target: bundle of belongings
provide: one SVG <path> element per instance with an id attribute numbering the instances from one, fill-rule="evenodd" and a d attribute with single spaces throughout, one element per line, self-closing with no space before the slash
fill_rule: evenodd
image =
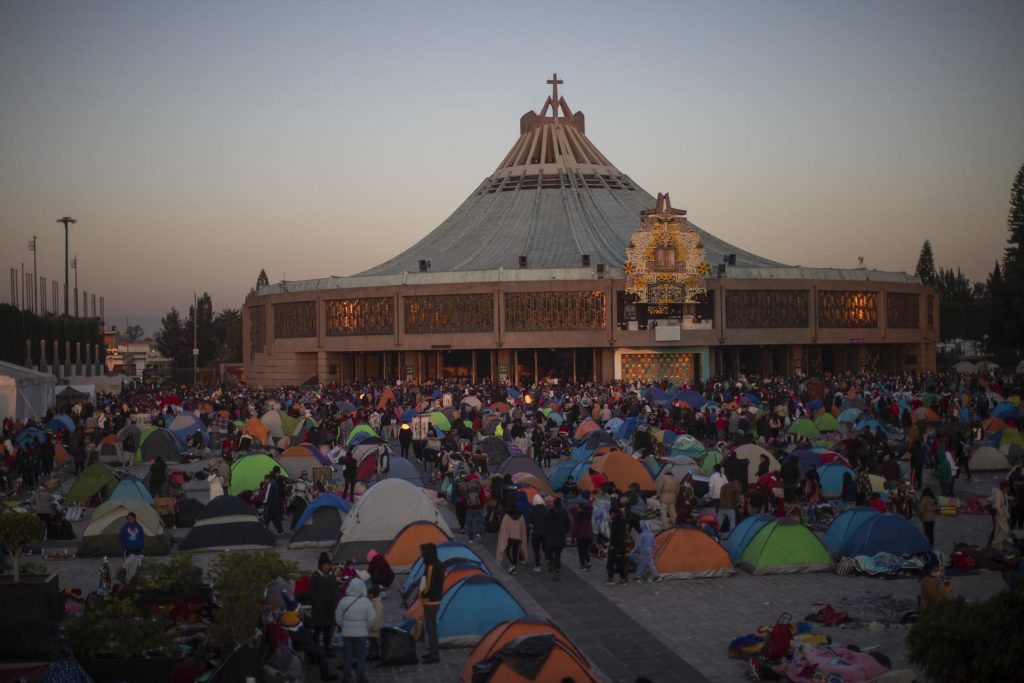
<path id="1" fill-rule="evenodd" d="M 889 577 L 894 576 L 919 573 L 926 565 L 926 561 L 919 556 L 900 556 L 885 552 L 880 552 L 872 556 L 862 555 L 844 558 L 836 565 L 836 574 L 843 576 L 855 573 L 876 577 L 883 576 Z"/>
<path id="2" fill-rule="evenodd" d="M 817 622 L 829 626 L 868 624 L 873 622 L 889 625 L 903 625 L 911 623 L 916 619 L 917 600 L 913 597 L 890 594 L 876 594 L 869 591 L 859 596 L 843 599 L 835 608 L 830 604 L 826 604 L 816 612 L 809 615 L 804 619 L 808 622 Z"/>
<path id="3" fill-rule="evenodd" d="M 991 514 L 991 502 L 987 496 L 973 496 L 966 502 L 961 504 L 959 509 L 961 513 L 979 515 Z"/>
<path id="4" fill-rule="evenodd" d="M 827 635 L 814 632 L 812 624 L 807 622 L 792 622 L 790 614 L 782 614 L 775 625 L 763 625 L 750 634 L 739 637 L 730 642 L 728 650 L 729 657 L 743 659 L 758 657 L 770 660 L 779 660 L 791 653 L 794 642 L 799 642 L 824 645 L 831 643 L 831 639 Z"/>

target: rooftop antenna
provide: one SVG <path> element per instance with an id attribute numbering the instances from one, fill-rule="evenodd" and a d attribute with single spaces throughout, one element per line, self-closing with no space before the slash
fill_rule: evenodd
<path id="1" fill-rule="evenodd" d="M 865 260 L 863 256 L 858 256 L 858 268 L 863 269 L 865 268 L 864 260 Z"/>

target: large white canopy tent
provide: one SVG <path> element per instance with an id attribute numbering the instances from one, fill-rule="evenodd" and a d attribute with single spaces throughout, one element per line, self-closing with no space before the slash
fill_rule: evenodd
<path id="1" fill-rule="evenodd" d="M 52 375 L 21 366 L 0 361 L 0 418 L 11 417 L 22 419 L 37 417 L 41 418 L 55 403 L 55 379 Z"/>

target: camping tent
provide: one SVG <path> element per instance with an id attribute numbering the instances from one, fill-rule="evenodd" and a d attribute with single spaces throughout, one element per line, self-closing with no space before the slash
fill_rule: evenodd
<path id="1" fill-rule="evenodd" d="M 535 460 L 524 455 L 510 457 L 503 462 L 495 472 L 500 475 L 509 475 L 514 476 L 521 473 L 532 475 L 543 481 L 547 482 L 547 477 L 542 468 Z"/>
<path id="2" fill-rule="evenodd" d="M 786 518 L 771 521 L 765 525 L 748 541 L 737 565 L 754 574 L 788 573 L 826 571 L 830 570 L 833 565 L 832 559 L 820 540 L 805 526 L 798 521 Z"/>
<path id="3" fill-rule="evenodd" d="M 596 458 L 590 467 L 594 470 L 604 475 L 619 491 L 626 491 L 631 483 L 635 483 L 639 485 L 641 491 L 654 492 L 656 488 L 653 477 L 640 461 L 620 450 L 616 449 Z"/>
<path id="4" fill-rule="evenodd" d="M 822 540 L 824 545 L 834 557 L 840 557 L 848 540 L 864 522 L 880 514 L 876 509 L 864 506 L 846 510 L 833 520 L 823 536 Z"/>
<path id="5" fill-rule="evenodd" d="M 665 473 L 671 471 L 675 478 L 680 482 L 688 474 L 693 475 L 702 474 L 701 469 L 691 457 L 683 455 L 673 457 L 663 465 L 656 479 L 656 483 L 660 483 Z"/>
<path id="6" fill-rule="evenodd" d="M 691 435 L 683 434 L 673 441 L 670 451 L 670 456 L 687 456 L 695 458 L 707 450 L 703 443 Z"/>
<path id="7" fill-rule="evenodd" d="M 767 456 L 769 463 L 769 471 L 776 472 L 780 471 L 781 465 L 773 454 L 761 447 L 754 444 L 746 444 L 739 446 L 736 450 L 736 458 L 747 461 L 748 473 L 748 481 L 753 482 L 757 481 L 757 473 L 760 463 L 760 457 L 762 454 Z M 710 471 L 705 465 L 705 471 Z"/>
<path id="8" fill-rule="evenodd" d="M 305 509 L 295 524 L 292 538 L 288 548 L 330 547 L 337 541 L 344 518 L 350 509 L 349 503 L 339 495 L 332 493 L 324 493 L 317 496 Z"/>
<path id="9" fill-rule="evenodd" d="M 222 495 L 211 500 L 195 518 L 195 523 L 178 548 L 183 551 L 198 551 L 247 550 L 273 548 L 276 544 L 275 538 L 259 520 L 250 506 L 238 497 L 231 495 Z"/>
<path id="10" fill-rule="evenodd" d="M 251 418 L 242 426 L 242 434 L 249 436 L 256 441 L 263 445 L 270 445 L 270 436 L 269 431 L 265 425 L 257 418 Z"/>
<path id="11" fill-rule="evenodd" d="M 342 527 L 342 543 L 336 556 L 340 561 L 355 556 L 363 559 L 367 550 L 373 548 L 381 551 L 409 523 L 419 520 L 432 521 L 451 538 L 451 530 L 437 508 L 421 489 L 401 479 L 386 479 L 372 486 L 359 499 L 347 517 Z"/>
<path id="12" fill-rule="evenodd" d="M 821 433 L 836 432 L 840 431 L 841 427 L 839 423 L 833 415 L 826 412 L 815 418 L 814 423 L 817 428 Z"/>
<path id="13" fill-rule="evenodd" d="M 331 466 L 325 462 L 326 458 L 320 454 L 319 450 L 310 444 L 289 447 L 278 455 L 277 461 L 289 476 L 297 479 L 304 470 L 311 476 L 314 468 Z"/>
<path id="14" fill-rule="evenodd" d="M 99 463 L 94 463 L 86 468 L 72 485 L 66 497 L 66 503 L 86 503 L 94 496 L 98 494 L 104 499 L 109 498 L 117 485 L 119 479 L 116 473 L 106 465 Z"/>
<path id="15" fill-rule="evenodd" d="M 397 534 L 384 552 L 384 556 L 390 566 L 396 571 L 407 571 L 420 557 L 420 545 L 428 543 L 440 544 L 451 540 L 450 536 L 433 522 L 420 520 L 409 523 Z"/>
<path id="16" fill-rule="evenodd" d="M 0 361 L 0 419 L 11 417 L 18 419 L 41 418 L 49 408 L 55 405 L 55 379 L 53 375 L 5 362 Z"/>
<path id="17" fill-rule="evenodd" d="M 735 570 L 725 550 L 701 530 L 690 527 L 673 527 L 660 532 L 655 538 L 654 561 L 659 573 L 665 578 L 681 579 L 722 577 L 734 574 Z"/>
<path id="18" fill-rule="evenodd" d="M 231 479 L 228 493 L 233 496 L 245 491 L 255 491 L 259 489 L 265 475 L 270 473 L 275 466 L 279 466 L 276 460 L 263 453 L 253 453 L 242 457 L 231 465 Z"/>
<path id="19" fill-rule="evenodd" d="M 489 576 L 490 570 L 480 557 L 468 546 L 456 541 L 449 541 L 436 545 L 438 558 L 441 563 L 447 567 L 450 563 L 469 562 L 478 565 Z M 409 574 L 402 586 L 401 593 L 406 596 L 417 587 L 425 572 L 425 566 L 421 556 L 409 567 Z"/>
<path id="20" fill-rule="evenodd" d="M 767 525 L 775 521 L 776 517 L 766 514 L 754 514 L 746 517 L 739 522 L 723 543 L 723 547 L 734 564 L 739 562 L 746 547 L 758 532 Z"/>
<path id="21" fill-rule="evenodd" d="M 98 447 L 97 456 L 98 461 L 107 464 L 113 464 L 120 465 L 126 463 L 126 455 L 123 450 L 119 441 L 111 435 L 112 440 L 107 442 L 106 438 L 102 440 Z"/>
<path id="22" fill-rule="evenodd" d="M 438 610 L 437 619 L 438 639 L 443 646 L 461 647 L 473 645 L 486 633 L 501 622 L 526 616 L 525 610 L 501 583 L 488 576 L 472 576 L 458 582 L 445 593 Z M 481 609 L 485 604 L 487 609 Z"/>
<path id="23" fill-rule="evenodd" d="M 901 515 L 892 513 L 883 513 L 865 520 L 848 539 L 842 550 L 842 555 L 847 556 L 867 555 L 872 556 L 880 552 L 884 552 L 899 556 L 917 555 L 931 552 L 931 546 L 919 528 Z"/>
<path id="24" fill-rule="evenodd" d="M 844 475 L 849 473 L 856 483 L 857 474 L 854 470 L 841 464 L 835 463 L 820 465 L 817 469 L 823 497 L 830 499 L 838 499 L 841 494 Z"/>
<path id="25" fill-rule="evenodd" d="M 492 436 L 487 436 L 478 442 L 477 447 L 480 451 L 487 455 L 489 469 L 496 470 L 501 463 L 512 456 L 507 443 L 502 437 Z"/>
<path id="26" fill-rule="evenodd" d="M 158 457 L 162 457 L 165 462 L 179 460 L 178 441 L 172 432 L 166 429 L 154 427 L 148 427 L 142 431 L 139 440 L 139 444 L 134 457 L 135 463 L 152 462 Z"/>
<path id="27" fill-rule="evenodd" d="M 120 555 L 121 551 L 118 541 L 118 534 L 125 523 L 128 512 L 134 512 L 145 533 L 143 555 L 166 555 L 170 552 L 171 539 L 163 525 L 161 518 L 151 506 L 139 500 L 127 497 L 103 503 L 97 508 L 82 533 L 82 540 L 77 552 L 78 557 L 99 557 Z"/>
<path id="28" fill-rule="evenodd" d="M 399 456 L 395 455 L 390 458 L 389 463 L 389 469 L 387 477 L 391 479 L 398 479 L 403 480 L 420 488 L 424 488 L 425 485 L 419 471 L 412 462 Z"/>
<path id="29" fill-rule="evenodd" d="M 153 501 L 152 496 L 142 481 L 134 477 L 128 477 L 119 482 L 109 497 L 109 500 L 114 501 L 123 498 L 130 498 L 144 502 L 148 505 L 152 505 Z"/>
<path id="30" fill-rule="evenodd" d="M 969 463 L 972 471 L 990 471 L 1009 470 L 1011 466 L 1009 459 L 998 449 L 991 446 L 983 446 L 973 452 L 970 457 Z"/>
<path id="31" fill-rule="evenodd" d="M 543 617 L 528 616 L 500 623 L 484 635 L 470 653 L 460 675 L 462 683 L 472 683 L 474 667 L 488 659 L 493 667 L 490 680 L 514 683 L 525 683 L 529 681 L 560 681 L 568 679 L 581 683 L 590 682 L 595 683 L 599 680 L 595 677 L 585 656 L 560 628 Z M 543 660 L 538 671 L 530 677 L 517 672 L 514 661 L 517 655 L 513 642 L 532 637 L 541 637 L 551 641 L 552 649 L 541 648 L 534 656 Z"/>
<path id="32" fill-rule="evenodd" d="M 209 444 L 209 434 L 205 426 L 200 419 L 191 413 L 184 412 L 177 415 L 168 426 L 168 429 L 173 432 L 178 442 L 184 444 L 188 443 L 195 433 L 201 433 L 204 444 Z"/>

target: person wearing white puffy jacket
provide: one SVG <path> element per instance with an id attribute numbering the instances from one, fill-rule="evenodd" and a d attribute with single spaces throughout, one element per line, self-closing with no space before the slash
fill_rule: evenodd
<path id="1" fill-rule="evenodd" d="M 345 595 L 338 604 L 335 613 L 335 620 L 341 631 L 344 655 L 342 675 L 344 681 L 353 681 L 352 674 L 354 669 L 357 683 L 367 682 L 365 660 L 367 639 L 375 621 L 376 611 L 372 602 L 368 597 L 366 587 L 362 580 L 354 578 L 350 581 Z"/>

